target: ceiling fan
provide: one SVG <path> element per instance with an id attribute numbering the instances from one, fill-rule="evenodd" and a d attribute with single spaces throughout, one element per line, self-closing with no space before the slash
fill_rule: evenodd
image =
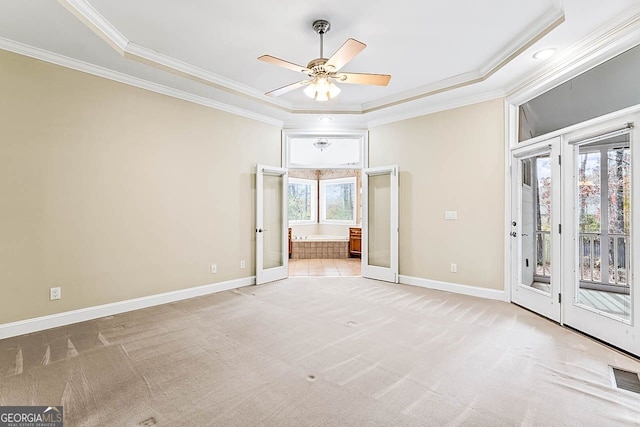
<path id="1" fill-rule="evenodd" d="M 340 89 L 333 81 L 351 84 L 358 84 L 386 86 L 391 79 L 390 75 L 339 72 L 343 67 L 365 48 L 365 44 L 354 39 L 350 38 L 329 58 L 324 58 L 323 51 L 323 37 L 330 29 L 330 23 L 326 20 L 316 20 L 312 26 L 314 31 L 320 35 L 320 57 L 310 61 L 306 67 L 268 55 L 259 56 L 259 60 L 305 74 L 310 78 L 265 93 L 269 96 L 278 96 L 306 85 L 305 94 L 318 101 L 325 101 L 338 95 Z"/>

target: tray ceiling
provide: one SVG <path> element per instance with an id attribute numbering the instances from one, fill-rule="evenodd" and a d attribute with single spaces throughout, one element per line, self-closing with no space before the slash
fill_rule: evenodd
<path id="1" fill-rule="evenodd" d="M 219 104 L 288 123 L 298 123 L 321 114 L 334 114 L 338 122 L 362 124 L 408 111 L 498 96 L 543 65 L 531 56 L 544 47 L 555 47 L 561 55 L 593 32 L 637 10 L 638 2 L 634 0 L 545 0 L 531 1 L 495 0 L 480 2 L 469 0 L 424 2 L 419 0 L 384 3 L 359 0 L 314 2 L 286 0 L 217 2 L 191 0 L 178 2 L 162 0 L 61 0 L 57 3 L 34 0 L 14 0 L 0 3 L 0 47 L 17 51 L 16 45 L 32 47 L 188 94 L 214 106 Z M 337 98 L 324 103 L 315 102 L 297 90 L 277 98 L 265 97 L 264 92 L 304 79 L 304 75 L 258 61 L 257 56 L 268 54 L 303 65 L 319 56 L 319 38 L 310 27 L 314 19 L 328 19 L 333 27 L 325 36 L 325 56 L 329 56 L 349 37 L 367 43 L 367 48 L 345 67 L 344 71 L 392 74 L 391 83 L 385 87 L 339 84 L 342 90 Z"/>

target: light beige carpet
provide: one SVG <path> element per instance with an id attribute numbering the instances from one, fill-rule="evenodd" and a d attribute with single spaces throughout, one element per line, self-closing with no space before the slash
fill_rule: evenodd
<path id="1" fill-rule="evenodd" d="M 0 405 L 64 405 L 65 425 L 109 426 L 144 425 L 183 426 L 444 426 L 598 426 L 639 425 L 640 421 L 640 395 L 612 388 L 608 365 L 639 371 L 638 362 L 511 304 L 356 278 L 296 278 L 258 287 L 254 286 L 0 341 Z"/>

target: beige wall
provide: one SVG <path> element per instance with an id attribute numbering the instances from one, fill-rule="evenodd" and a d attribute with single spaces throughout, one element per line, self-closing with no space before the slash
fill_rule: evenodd
<path id="1" fill-rule="evenodd" d="M 400 170 L 399 221 L 400 230 L 399 265 L 400 274 L 414 277 L 494 289 L 503 289 L 504 247 L 504 125 L 503 100 L 500 99 L 420 117 L 371 129 L 369 154 L 371 167 L 398 164 Z M 458 221 L 444 221 L 444 214 L 446 210 L 457 211 Z M 458 273 L 450 273 L 450 263 L 457 263 Z"/>
<path id="2" fill-rule="evenodd" d="M 8 322 L 254 275 L 255 271 L 254 241 L 255 163 L 280 164 L 280 129 L 269 125 L 2 51 L 0 51 L 0 172 L 0 264 L 0 323 Z M 49 287 L 62 286 L 62 300 L 50 302 L 48 298 Z M 209 274 L 209 264 L 217 263 L 218 274 Z M 241 259 L 247 260 L 247 269 L 239 269 Z"/>

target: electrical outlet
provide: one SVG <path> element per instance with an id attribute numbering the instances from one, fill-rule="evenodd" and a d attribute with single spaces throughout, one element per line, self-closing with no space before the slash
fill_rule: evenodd
<path id="1" fill-rule="evenodd" d="M 243 269 L 246 267 L 245 260 L 241 260 L 240 263 L 240 268 Z"/>
<path id="2" fill-rule="evenodd" d="M 210 273 L 213 274 L 217 273 L 217 264 L 212 264 L 210 267 Z"/>
<path id="3" fill-rule="evenodd" d="M 452 263 L 450 267 L 450 271 L 453 273 L 457 273 L 457 264 Z"/>
<path id="4" fill-rule="evenodd" d="M 55 288 L 50 288 L 50 301 L 62 299 L 61 298 L 61 288 L 59 287 L 53 287 Z"/>

